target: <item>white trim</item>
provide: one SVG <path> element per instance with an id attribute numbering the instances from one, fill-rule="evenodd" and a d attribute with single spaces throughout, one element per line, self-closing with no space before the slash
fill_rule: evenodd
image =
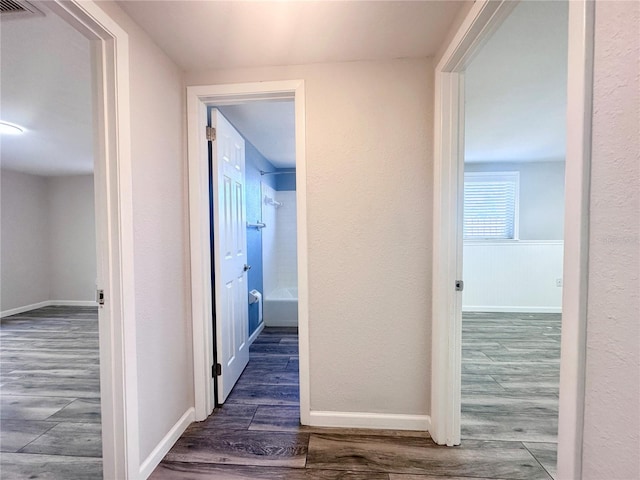
<path id="1" fill-rule="evenodd" d="M 266 322 L 262 321 L 251 336 L 249 337 L 248 342 L 249 346 L 253 344 L 256 339 L 264 329 L 265 327 L 265 323 Z"/>
<path id="2" fill-rule="evenodd" d="M 211 258 L 209 232 L 210 226 L 207 200 L 209 196 L 208 167 L 208 156 L 201 144 L 206 134 L 207 117 L 206 106 L 200 98 L 187 87 L 188 159 L 189 191 L 189 215 L 190 237 L 192 324 L 193 342 L 195 419 L 199 421 L 205 420 L 213 410 L 213 398 L 211 398 L 210 369 L 213 364 L 212 322 L 213 314 L 211 272 Z"/>
<path id="3" fill-rule="evenodd" d="M 208 104 L 235 103 L 277 98 L 295 99 L 297 228 L 298 280 L 298 318 L 300 373 L 300 412 L 302 424 L 308 424 L 310 408 L 309 366 L 307 216 L 306 193 L 305 102 L 304 80 L 281 81 L 187 87 L 187 119 L 189 179 L 189 205 L 191 260 L 191 293 L 193 329 L 195 420 L 204 420 L 213 410 L 211 369 L 213 348 L 210 259 L 208 161 L 208 150 L 204 140 Z"/>
<path id="4" fill-rule="evenodd" d="M 194 408 L 190 407 L 181 417 L 160 441 L 140 466 L 139 473 L 139 479 L 147 479 L 152 473 L 179 438 L 183 434 L 190 424 L 194 422 L 195 414 Z"/>
<path id="5" fill-rule="evenodd" d="M 434 172 L 434 206 L 432 376 L 431 433 L 435 443 L 452 445 L 460 442 L 460 374 L 461 356 L 459 331 L 458 296 L 454 291 L 452 281 L 461 264 L 455 248 L 461 234 L 455 220 L 459 214 L 459 193 L 454 188 L 461 169 L 459 133 L 463 127 L 463 97 L 460 87 L 465 66 L 516 3 L 478 0 L 473 6 L 437 66 L 435 73 Z M 566 184 L 565 197 L 564 282 L 562 310 L 562 340 L 558 450 L 558 477 L 563 480 L 576 479 L 581 477 L 582 436 L 584 405 L 588 247 L 590 141 L 593 52 L 593 31 L 594 3 L 586 0 L 569 1 L 569 26 Z"/>
<path id="6" fill-rule="evenodd" d="M 582 477 L 582 450 L 585 397 L 588 273 L 589 209 L 593 79 L 593 53 L 595 1 L 571 1 L 569 5 L 567 113 L 567 127 L 565 183 L 565 224 L 563 311 L 561 347 L 557 478 L 561 480 L 577 479 Z"/>
<path id="7" fill-rule="evenodd" d="M 431 427 L 431 421 L 428 415 L 383 414 L 379 413 L 351 412 L 315 411 L 310 411 L 310 425 L 317 427 L 354 428 L 400 430 L 429 431 Z"/>
<path id="8" fill-rule="evenodd" d="M 12 315 L 16 315 L 22 313 L 44 307 L 50 306 L 50 301 L 43 301 L 40 302 L 10 309 L 0 312 L 0 317 L 4 318 Z"/>
<path id="9" fill-rule="evenodd" d="M 508 246 L 531 245 L 561 245 L 565 244 L 563 240 L 520 240 L 522 239 L 514 240 L 489 240 L 473 239 L 464 240 L 464 246 Z"/>
<path id="10" fill-rule="evenodd" d="M 33 310 L 50 306 L 79 306 L 98 307 L 97 302 L 93 301 L 60 300 L 49 300 L 15 308 L 0 312 L 0 317 L 4 317 L 26 312 Z"/>
<path id="11" fill-rule="evenodd" d="M 562 311 L 560 307 L 551 307 L 529 306 L 463 306 L 462 311 L 465 312 L 500 313 L 561 313 Z"/>
<path id="12" fill-rule="evenodd" d="M 94 128 L 94 173 L 97 251 L 97 284 L 105 293 L 105 303 L 99 310 L 100 378 L 102 422 L 103 478 L 134 479 L 139 474 L 139 450 L 135 308 L 135 287 L 133 267 L 133 222 L 130 143 L 129 46 L 127 33 L 94 2 L 87 0 L 57 0 L 46 5 L 90 40 L 92 44 Z"/>
<path id="13" fill-rule="evenodd" d="M 96 301 L 87 301 L 65 300 L 52 300 L 48 303 L 52 306 L 74 306 L 93 307 L 97 307 L 98 305 Z"/>
<path id="14" fill-rule="evenodd" d="M 435 75 L 434 132 L 434 216 L 432 302 L 432 335 L 431 436 L 437 444 L 456 445 L 460 443 L 461 373 L 461 293 L 455 291 L 455 281 L 462 276 L 462 245 L 463 161 L 464 104 L 463 89 L 464 78 L 461 72 L 491 34 L 514 7 L 516 2 L 503 2 L 478 0 L 473 6 L 436 67 Z"/>

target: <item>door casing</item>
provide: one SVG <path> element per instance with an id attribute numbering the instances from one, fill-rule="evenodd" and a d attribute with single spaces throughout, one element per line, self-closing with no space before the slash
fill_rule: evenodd
<path id="1" fill-rule="evenodd" d="M 94 122 L 94 177 L 96 224 L 98 289 L 104 289 L 105 303 L 99 312 L 100 383 L 101 394 L 103 473 L 104 478 L 130 479 L 140 477 L 135 312 L 135 296 L 133 262 L 133 223 L 130 144 L 129 57 L 128 34 L 93 1 L 57 0 L 45 5 L 91 41 Z"/>
<path id="2" fill-rule="evenodd" d="M 207 106 L 228 105 L 255 101 L 285 99 L 295 100 L 296 178 L 298 278 L 298 317 L 300 376 L 300 419 L 302 424 L 309 424 L 310 409 L 309 358 L 309 323 L 308 272 L 305 133 L 305 100 L 303 80 L 281 81 L 200 86 L 187 86 L 187 135 L 189 175 L 189 205 L 191 261 L 191 298 L 193 325 L 194 395 L 195 401 L 195 420 L 202 421 L 213 411 L 214 403 L 212 392 L 213 338 L 212 322 L 210 228 L 209 207 L 208 150 L 206 138 Z"/>
<path id="3" fill-rule="evenodd" d="M 437 444 L 455 445 L 460 444 L 461 390 L 461 293 L 455 291 L 455 280 L 462 278 L 462 239 L 464 96 L 464 70 L 477 52 L 515 6 L 517 2 L 478 0 L 471 9 L 435 69 L 434 192 L 434 229 L 432 305 L 432 345 L 431 436 Z M 563 289 L 558 448 L 558 477 L 562 479 L 581 478 L 582 435 L 584 404 L 589 206 L 589 178 L 590 164 L 594 2 L 586 0 L 569 1 L 567 105 L 567 129 L 565 195 L 564 282 Z"/>

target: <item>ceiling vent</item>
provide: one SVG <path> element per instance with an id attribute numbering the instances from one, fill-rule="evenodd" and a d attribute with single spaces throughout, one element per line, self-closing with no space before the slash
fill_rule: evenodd
<path id="1" fill-rule="evenodd" d="M 42 12 L 26 0 L 0 0 L 0 17 L 2 20 L 9 19 L 22 18 L 36 16 L 44 16 L 44 13 Z"/>

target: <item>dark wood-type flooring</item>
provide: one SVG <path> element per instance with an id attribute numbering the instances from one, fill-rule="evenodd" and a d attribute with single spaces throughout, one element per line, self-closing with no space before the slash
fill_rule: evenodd
<path id="1" fill-rule="evenodd" d="M 4 480 L 33 478 L 58 480 L 85 480 L 102 478 L 102 460 L 97 307 L 46 307 L 0 319 L 0 477 Z"/>
<path id="2" fill-rule="evenodd" d="M 465 313 L 463 317 L 462 408 L 462 440 L 495 440 L 521 443 L 553 477 L 556 472 L 561 322 L 561 314 L 489 313 Z"/>
<path id="3" fill-rule="evenodd" d="M 297 333 L 291 329 L 267 329 L 251 347 L 251 361 L 226 403 L 206 421 L 191 426 L 152 475 L 152 479 L 289 479 L 409 480 L 464 479 L 548 479 L 555 471 L 560 333 L 560 315 L 496 314 L 465 314 L 463 324 L 463 348 L 462 447 L 438 447 L 422 432 L 314 428 L 299 426 Z M 36 478 L 77 480 L 102 478 L 100 427 L 97 309 L 81 307 L 46 307 L 0 320 L 0 477 L 4 479 Z"/>
<path id="4" fill-rule="evenodd" d="M 265 329 L 252 346 L 249 364 L 224 406 L 218 409 L 205 421 L 191 425 L 150 477 L 154 480 L 201 480 L 210 479 L 243 480 L 251 479 L 324 480 L 550 479 L 555 467 L 555 433 L 557 426 L 557 401 L 560 315 L 482 314 L 465 314 L 463 325 L 463 444 L 455 448 L 436 446 L 424 432 L 313 428 L 299 425 L 299 413 L 297 335 L 295 329 Z"/>

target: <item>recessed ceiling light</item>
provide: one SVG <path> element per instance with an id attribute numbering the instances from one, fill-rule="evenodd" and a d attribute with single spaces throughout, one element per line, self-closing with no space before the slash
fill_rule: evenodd
<path id="1" fill-rule="evenodd" d="M 4 121 L 0 121 L 0 134 L 15 135 L 24 133 L 25 129 L 18 125 L 8 122 Z"/>

